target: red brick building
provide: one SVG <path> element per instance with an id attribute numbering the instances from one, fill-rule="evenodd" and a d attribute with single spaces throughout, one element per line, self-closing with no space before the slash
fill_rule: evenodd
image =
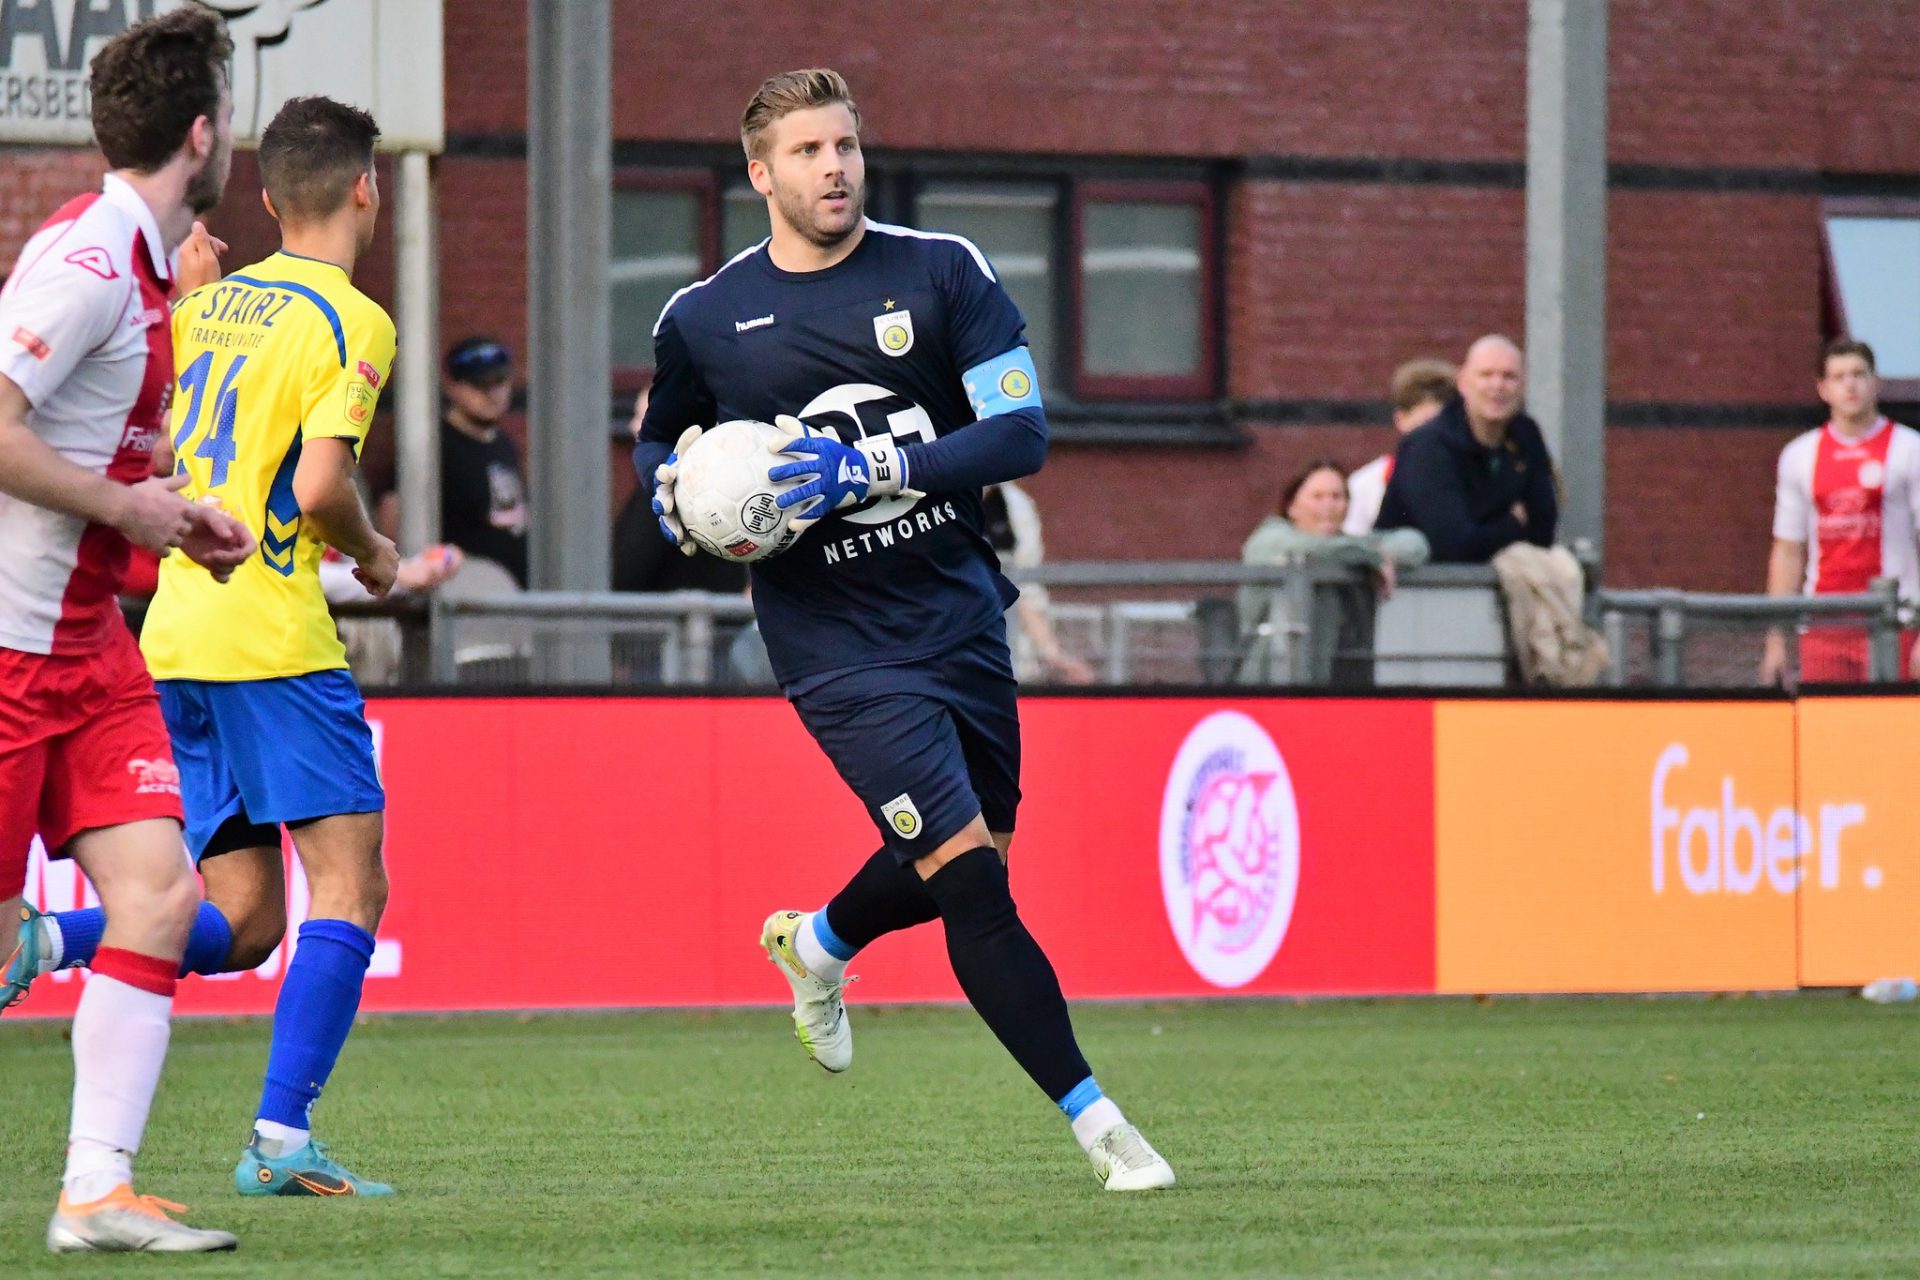
<path id="1" fill-rule="evenodd" d="M 824 63 L 850 76 L 865 114 L 875 216 L 977 234 L 1034 320 L 1056 446 L 1034 485 L 1054 557 L 1231 557 L 1293 466 L 1323 453 L 1357 464 L 1388 446 L 1385 381 L 1397 362 L 1425 353 L 1457 357 L 1479 332 L 1523 330 L 1526 1 L 1247 0 L 872 6 L 774 5 L 733 14 L 709 5 L 616 0 L 613 52 L 616 192 L 616 354 L 625 384 L 644 379 L 645 326 L 670 288 L 712 271 L 752 227 L 735 130 L 743 102 L 768 71 Z M 1822 417 L 1811 387 L 1816 346 L 1837 323 L 1824 247 L 1834 202 L 1870 198 L 1877 213 L 1920 212 L 1920 75 L 1904 65 L 1920 0 L 1614 0 L 1610 22 L 1609 581 L 1757 591 L 1763 587 L 1774 457 L 1792 433 Z M 443 337 L 488 329 L 525 348 L 526 8 L 517 0 L 447 0 L 447 154 L 438 162 Z M 10 152 L 0 222 L 7 252 L 89 167 L 73 158 Z M 243 255 L 269 247 L 248 164 L 215 221 Z M 385 246 L 364 273 L 372 293 L 391 293 Z"/>

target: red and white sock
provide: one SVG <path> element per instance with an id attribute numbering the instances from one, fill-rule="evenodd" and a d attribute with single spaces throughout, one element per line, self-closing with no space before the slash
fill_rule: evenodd
<path id="1" fill-rule="evenodd" d="M 131 1161 L 139 1147 L 167 1052 L 178 962 L 104 946 L 97 953 L 72 1025 L 75 1083 L 67 1163 L 63 1181 L 68 1199 L 77 1204 L 97 1200 L 131 1179 Z"/>

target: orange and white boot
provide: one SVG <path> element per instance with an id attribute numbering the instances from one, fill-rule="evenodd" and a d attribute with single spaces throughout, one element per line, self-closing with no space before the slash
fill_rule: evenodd
<path id="1" fill-rule="evenodd" d="M 99 1252 L 157 1252 L 174 1253 L 230 1251 L 237 1247 L 237 1237 L 225 1231 L 199 1229 L 174 1220 L 169 1214 L 186 1212 L 184 1206 L 152 1196 L 135 1194 L 130 1185 L 123 1183 L 102 1199 L 74 1204 L 63 1191 L 47 1231 L 47 1247 L 54 1253 Z"/>

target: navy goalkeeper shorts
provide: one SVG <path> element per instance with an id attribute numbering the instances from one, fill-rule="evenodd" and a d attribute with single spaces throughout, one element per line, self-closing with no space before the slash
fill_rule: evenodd
<path id="1" fill-rule="evenodd" d="M 991 833 L 1012 833 L 1019 802 L 1020 741 L 1015 680 L 1003 622 L 941 654 L 909 664 L 864 668 L 839 676 L 794 696 L 793 703 L 807 729 L 866 808 L 887 847 L 904 866 L 930 853 L 981 814 Z"/>

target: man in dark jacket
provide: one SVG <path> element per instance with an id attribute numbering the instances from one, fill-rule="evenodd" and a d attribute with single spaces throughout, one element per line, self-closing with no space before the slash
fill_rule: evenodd
<path id="1" fill-rule="evenodd" d="M 1459 372 L 1457 396 L 1434 419 L 1408 434 L 1400 443 L 1376 528 L 1415 527 L 1427 537 L 1436 563 L 1486 563 L 1507 546 L 1523 540 L 1543 547 L 1552 546 L 1558 515 L 1556 483 L 1551 460 L 1538 425 L 1521 410 L 1524 383 L 1522 353 L 1510 339 L 1491 334 L 1473 343 Z"/>

